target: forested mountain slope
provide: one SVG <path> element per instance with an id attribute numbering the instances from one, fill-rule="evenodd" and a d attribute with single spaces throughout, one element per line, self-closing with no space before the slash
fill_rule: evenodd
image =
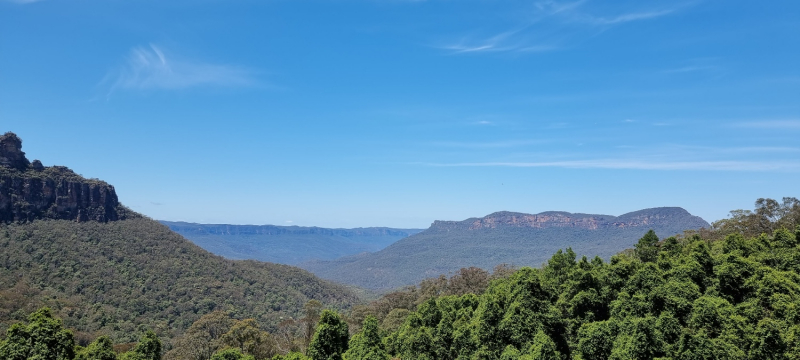
<path id="1" fill-rule="evenodd" d="M 800 227 L 749 238 L 734 233 L 721 241 L 712 241 L 696 236 L 660 240 L 649 232 L 636 245 L 636 250 L 613 256 L 609 263 L 599 259 L 577 259 L 572 251 L 556 252 L 541 269 L 523 268 L 507 278 L 492 282 L 484 293 L 476 295 L 430 297 L 404 318 L 402 325 L 389 331 L 369 351 L 382 352 L 404 359 L 625 359 L 800 359 L 800 282 Z"/>
<path id="2" fill-rule="evenodd" d="M 771 199 L 757 199 L 755 211 L 733 210 L 731 216 L 700 231 L 660 240 L 653 231 L 648 231 L 629 249 L 615 255 L 607 262 L 599 258 L 579 258 L 571 249 L 559 250 L 540 268 L 524 267 L 515 271 L 502 267 L 492 275 L 480 269 L 463 269 L 449 279 L 442 277 L 424 280 L 420 284 L 389 293 L 365 306 L 356 306 L 348 318 L 364 324 L 343 352 L 345 360 L 354 353 L 371 355 L 375 359 L 541 359 L 624 360 L 635 359 L 690 360 L 713 359 L 800 359 L 800 200 L 786 196 L 782 202 Z"/>
<path id="3" fill-rule="evenodd" d="M 686 230 L 710 227 L 707 222 L 681 208 L 652 208 L 629 213 L 620 216 L 577 214 L 562 212 L 547 212 L 534 215 L 508 212 L 498 212 L 482 218 L 473 218 L 462 221 L 437 221 L 427 230 L 399 241 L 378 252 L 347 257 L 325 262 L 310 262 L 299 265 L 322 277 L 344 283 L 371 289 L 389 289 L 416 283 L 425 278 L 454 272 L 461 268 L 474 266 L 489 270 L 499 264 L 510 264 L 516 266 L 538 266 L 545 262 L 554 251 L 571 246 L 578 254 L 606 258 L 631 246 L 646 230 L 653 229 L 660 236 L 669 236 L 682 233 Z"/>
<path id="4" fill-rule="evenodd" d="M 292 265 L 311 260 L 331 260 L 341 257 L 366 252 L 374 252 L 382 249 L 398 240 L 420 232 L 423 229 L 399 229 L 380 227 L 345 229 L 332 229 L 315 227 L 256 225 L 200 224 L 183 222 L 160 221 L 161 223 L 212 253 L 231 259 L 252 259 Z"/>
<path id="5" fill-rule="evenodd" d="M 167 338 L 184 330 L 202 315 L 216 309 L 232 311 L 238 317 L 254 317 L 268 329 L 280 322 L 280 317 L 296 316 L 307 300 L 316 299 L 332 306 L 343 306 L 356 301 L 356 296 L 346 288 L 323 281 L 304 270 L 290 266 L 252 261 L 231 261 L 209 253 L 157 222 L 144 218 L 103 223 L 56 220 L 39 220 L 24 224 L 0 224 L 0 321 L 20 320 L 23 315 L 43 305 L 49 305 L 64 319 L 67 326 L 88 333 L 110 333 L 117 341 L 136 339 L 139 327 L 152 328 Z"/>
<path id="6" fill-rule="evenodd" d="M 724 359 L 800 359 L 800 200 L 785 197 L 783 205 L 769 199 L 758 199 L 756 212 L 734 211 L 731 218 L 715 223 L 713 228 L 660 241 L 652 230 L 645 233 L 632 248 L 616 255 L 607 262 L 598 257 L 579 259 L 571 249 L 557 251 L 541 268 L 499 268 L 492 274 L 477 268 L 462 269 L 450 279 L 439 277 L 387 294 L 365 306 L 357 306 L 343 316 L 308 302 L 303 320 L 283 322 L 272 335 L 260 330 L 252 320 L 233 320 L 224 312 L 209 313 L 198 320 L 163 358 L 173 360 L 220 360 L 431 359 L 448 360 L 471 359 L 502 360 L 518 359 L 585 360 L 673 359 L 678 360 Z M 75 346 L 70 333 L 44 309 L 30 315 L 29 323 L 15 325 L 0 342 L 0 358 L 19 360 L 34 358 L 91 359 L 162 359 L 157 335 L 147 332 L 139 343 L 115 345 L 102 336 L 86 348 Z M 122 345 L 131 350 L 117 357 L 113 352 Z"/>
<path id="7" fill-rule="evenodd" d="M 26 314 L 44 305 L 52 307 L 56 315 L 63 318 L 67 327 L 78 330 L 78 338 L 107 334 L 117 342 L 131 341 L 139 337 L 142 329 L 151 328 L 166 340 L 181 333 L 202 315 L 215 310 L 225 310 L 240 318 L 255 318 L 266 329 L 274 328 L 282 317 L 297 316 L 308 299 L 317 299 L 328 306 L 345 307 L 358 299 L 346 288 L 320 279 L 305 270 L 289 266 L 251 261 L 232 261 L 209 253 L 157 222 L 135 213 L 120 204 L 111 185 L 96 179 L 85 179 L 64 167 L 44 167 L 37 161 L 29 162 L 21 150 L 21 140 L 11 133 L 0 136 L 0 332 L 11 322 L 24 319 Z"/>
<path id="8" fill-rule="evenodd" d="M 683 360 L 720 359 L 800 359 L 800 200 L 788 196 L 781 202 L 770 199 L 757 199 L 755 211 L 733 210 L 729 218 L 715 222 L 712 227 L 662 240 L 650 229 L 629 249 L 615 255 L 607 262 L 598 257 L 579 259 L 571 249 L 559 250 L 540 268 L 525 267 L 515 270 L 499 266 L 493 274 L 477 268 L 462 269 L 449 279 L 441 276 L 389 293 L 364 306 L 356 306 L 343 318 L 353 335 L 347 342 L 334 335 L 343 323 L 337 318 L 321 319 L 313 342 L 324 343 L 325 355 L 292 353 L 272 360 L 342 359 L 429 359 L 452 360 L 466 359 L 509 360 L 513 359 L 590 360 L 668 359 Z"/>

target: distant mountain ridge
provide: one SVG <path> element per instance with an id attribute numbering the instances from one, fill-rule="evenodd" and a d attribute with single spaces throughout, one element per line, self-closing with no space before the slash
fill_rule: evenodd
<path id="1" fill-rule="evenodd" d="M 323 278 L 371 289 L 383 290 L 416 283 L 425 278 L 454 272 L 463 267 L 477 266 L 488 270 L 499 264 L 537 267 L 546 261 L 556 250 L 570 247 L 580 255 L 608 257 L 632 246 L 646 231 L 653 229 L 661 238 L 682 233 L 686 231 L 710 226 L 706 221 L 679 207 L 662 207 L 635 211 L 618 216 L 587 214 L 552 211 L 535 214 L 529 214 L 503 211 L 494 213 L 481 218 L 471 218 L 461 221 L 435 221 L 429 229 L 399 241 L 378 252 L 345 257 L 331 261 L 314 261 L 299 265 Z"/>
<path id="2" fill-rule="evenodd" d="M 160 221 L 161 223 L 207 250 L 215 254 L 231 259 L 250 259 L 287 264 L 295 264 L 312 260 L 329 260 L 358 253 L 378 251 L 402 238 L 421 232 L 423 229 L 401 229 L 382 227 L 376 227 L 348 229 L 292 226 L 260 225 L 203 224 L 183 222 Z"/>
<path id="3" fill-rule="evenodd" d="M 221 224 L 205 224 L 176 221 L 166 221 L 162 220 L 161 223 L 181 229 L 183 231 L 198 231 L 222 235 L 269 235 L 302 234 L 329 235 L 350 237 L 359 236 L 376 236 L 389 235 L 408 236 L 409 233 L 417 233 L 424 229 L 401 229 L 382 227 L 352 228 L 353 229 L 292 226 L 264 225 L 243 225 Z"/>
<path id="4" fill-rule="evenodd" d="M 679 207 L 661 207 L 630 212 L 617 217 L 608 215 L 599 215 L 553 211 L 531 214 L 503 211 L 493 213 L 482 218 L 472 218 L 461 221 L 434 221 L 430 229 L 439 228 L 446 229 L 466 227 L 470 230 L 489 228 L 496 228 L 500 226 L 539 228 L 575 228 L 593 230 L 608 228 L 627 228 L 632 227 L 665 225 L 676 217 L 686 217 L 702 228 L 710 225 L 700 217 L 693 216 L 685 210 Z"/>

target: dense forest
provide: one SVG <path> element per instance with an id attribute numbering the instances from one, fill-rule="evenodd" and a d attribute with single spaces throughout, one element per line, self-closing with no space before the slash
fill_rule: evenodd
<path id="1" fill-rule="evenodd" d="M 67 327 L 78 330 L 75 335 L 81 344 L 99 335 L 108 335 L 115 342 L 135 341 L 141 329 L 152 329 L 167 340 L 179 335 L 201 316 L 216 310 L 224 310 L 236 317 L 252 317 L 268 329 L 276 329 L 282 318 L 297 317 L 308 300 L 317 300 L 333 308 L 346 308 L 359 300 L 354 292 L 345 287 L 326 282 L 301 269 L 289 266 L 253 261 L 232 261 L 210 254 L 154 220 L 141 217 L 104 223 L 95 221 L 39 220 L 23 224 L 0 224 L 0 329 L 4 330 L 13 322 L 25 319 L 27 314 L 43 306 L 49 306 L 55 315 L 63 318 Z"/>
<path id="2" fill-rule="evenodd" d="M 614 256 L 610 260 L 578 258 L 571 249 L 556 252 L 542 268 L 498 269 L 492 274 L 480 269 L 464 269 L 451 278 L 429 279 L 417 286 L 390 293 L 366 305 L 342 313 L 324 308 L 320 302 L 307 301 L 298 320 L 288 318 L 272 332 L 261 329 L 258 322 L 230 312 L 214 312 L 201 317 L 165 352 L 164 359 L 314 359 L 528 359 L 800 359 L 800 201 L 788 197 L 782 202 L 760 198 L 754 211 L 736 211 L 707 231 L 660 239 L 649 230 L 631 249 Z M 100 337 L 85 347 L 75 345 L 72 334 L 46 308 L 33 313 L 26 323 L 13 325 L 0 345 L 0 357 L 11 359 L 162 359 L 163 346 L 154 332 L 132 331 L 142 336 L 139 343 L 116 348 L 107 337 Z"/>

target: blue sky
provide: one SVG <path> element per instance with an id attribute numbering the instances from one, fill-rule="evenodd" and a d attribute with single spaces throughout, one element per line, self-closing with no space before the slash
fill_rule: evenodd
<path id="1" fill-rule="evenodd" d="M 632 1 L 402 0 L 250 1 L 0 0 L 0 130 L 17 132 L 30 159 L 41 159 L 45 165 L 67 165 L 85 176 L 103 179 L 114 185 L 123 203 L 153 218 L 201 222 L 349 227 L 368 226 L 427 227 L 434 219 L 458 220 L 504 210 L 533 213 L 552 210 L 618 215 L 646 207 L 681 206 L 711 222 L 725 217 L 730 209 L 749 208 L 758 197 L 799 196 L 800 141 L 800 1 Z"/>

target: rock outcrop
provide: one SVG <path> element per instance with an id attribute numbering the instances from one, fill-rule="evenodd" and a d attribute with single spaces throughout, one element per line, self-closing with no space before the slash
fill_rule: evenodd
<path id="1" fill-rule="evenodd" d="M 114 187 L 100 180 L 84 178 L 66 167 L 60 166 L 45 167 L 39 160 L 29 161 L 22 150 L 22 141 L 16 134 L 9 132 L 0 137 L 0 222 L 24 222 L 47 218 L 80 221 L 112 221 L 122 219 L 130 212 L 119 203 Z"/>
<path id="2" fill-rule="evenodd" d="M 15 169 L 21 171 L 25 171 L 30 164 L 24 153 L 21 149 L 22 141 L 15 133 L 8 132 L 0 137 L 0 166 Z"/>
<path id="3" fill-rule="evenodd" d="M 665 207 L 660 208 L 647 209 L 629 213 L 619 216 L 584 214 L 576 214 L 565 212 L 552 211 L 535 214 L 530 214 L 510 212 L 497 212 L 481 218 L 473 218 L 462 221 L 436 221 L 432 224 L 431 229 L 441 229 L 447 231 L 455 229 L 466 229 L 470 230 L 491 229 L 502 227 L 531 228 L 543 229 L 554 228 L 570 228 L 590 230 L 595 230 L 616 228 L 647 227 L 661 226 L 677 222 L 685 225 L 688 230 L 710 226 L 706 221 L 699 217 L 691 215 L 684 209 L 677 207 Z"/>

